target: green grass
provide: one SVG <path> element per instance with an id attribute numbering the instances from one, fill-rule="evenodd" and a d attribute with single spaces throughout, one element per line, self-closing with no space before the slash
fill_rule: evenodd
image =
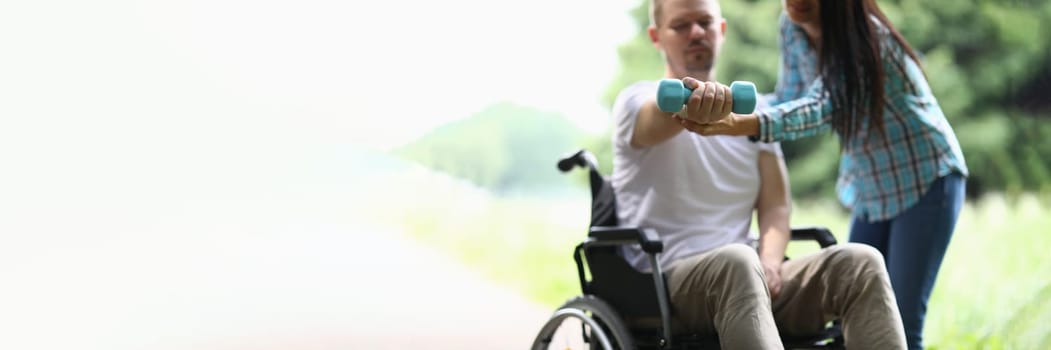
<path id="1" fill-rule="evenodd" d="M 1047 257 L 1051 242 L 1051 208 L 1036 201 L 1034 197 L 1024 197 L 1016 203 L 1011 203 L 1001 197 L 991 196 L 974 205 L 967 205 L 963 211 L 930 302 L 927 331 L 931 336 L 933 347 L 940 349 L 972 348 L 981 349 L 1051 349 L 1051 261 Z"/>
<path id="2" fill-rule="evenodd" d="M 1051 206 L 1039 201 L 1032 194 L 1009 200 L 996 194 L 965 204 L 931 296 L 925 330 L 926 346 L 931 349 L 1051 349 L 1051 259 L 1047 258 L 1051 244 Z M 846 241 L 849 224 L 848 215 L 834 203 L 797 203 L 792 219 L 793 225 L 812 224 L 829 227 L 841 242 Z M 810 245 L 793 244 L 789 248 L 789 255 L 805 254 L 817 249 Z"/>
<path id="3" fill-rule="evenodd" d="M 500 197 L 452 178 L 428 173 L 423 170 L 399 175 L 390 182 L 404 184 L 400 188 L 383 190 L 383 196 L 375 196 L 374 205 L 369 210 L 382 222 L 398 226 L 416 239 L 447 252 L 487 277 L 517 290 L 532 299 L 555 307 L 580 289 L 572 257 L 572 250 L 585 235 L 589 205 L 586 192 L 582 191 L 563 200 L 523 197 Z"/>
<path id="4" fill-rule="evenodd" d="M 1051 349 L 1051 244 L 1051 207 L 1029 196 L 1012 202 L 995 195 L 965 206 L 939 276 L 929 307 L 926 331 L 927 346 L 934 349 Z M 380 201 L 371 209 L 388 222 L 398 225 L 419 240 L 448 252 L 486 276 L 552 308 L 580 292 L 571 250 L 584 238 L 589 212 L 587 193 L 582 190 L 555 198 L 498 197 L 451 179 L 429 178 L 424 181 L 412 180 L 397 193 L 385 195 L 397 201 Z M 797 203 L 793 215 L 793 225 L 818 225 L 830 228 L 841 242 L 846 240 L 848 218 L 845 212 L 833 203 Z M 817 250 L 816 244 L 790 244 L 789 255 L 796 256 Z"/>

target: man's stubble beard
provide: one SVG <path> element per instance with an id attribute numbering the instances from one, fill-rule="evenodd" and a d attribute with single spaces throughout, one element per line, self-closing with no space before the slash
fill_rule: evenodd
<path id="1" fill-rule="evenodd" d="M 691 77 L 703 81 L 708 81 L 713 79 L 715 74 L 714 70 L 715 64 L 714 59 L 704 62 L 690 63 L 684 64 L 685 76 Z"/>
<path id="2" fill-rule="evenodd" d="M 686 71 L 689 77 L 693 77 L 699 80 L 706 81 L 713 79 L 714 73 L 713 69 L 714 67 L 714 60 L 711 60 L 705 63 L 689 65 L 686 66 Z"/>
<path id="3" fill-rule="evenodd" d="M 718 51 L 717 47 L 706 41 L 702 40 L 694 40 L 687 46 L 686 50 L 700 49 L 706 52 L 702 53 L 696 53 L 691 56 L 688 52 L 684 57 L 683 65 L 688 76 L 704 81 L 714 78 L 714 68 Z M 691 62 L 690 58 L 696 58 Z"/>
<path id="4" fill-rule="evenodd" d="M 680 79 L 684 77 L 689 77 L 704 81 L 708 81 L 714 78 L 715 73 L 713 69 L 715 66 L 715 59 L 714 55 L 710 55 L 711 58 L 705 61 L 697 60 L 688 63 L 688 56 L 682 56 L 681 60 L 678 65 L 672 60 L 665 56 L 665 64 L 670 67 L 678 67 L 680 68 L 671 72 L 676 75 L 675 78 Z"/>

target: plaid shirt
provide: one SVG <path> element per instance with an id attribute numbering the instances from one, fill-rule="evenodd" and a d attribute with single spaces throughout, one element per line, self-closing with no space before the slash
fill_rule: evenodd
<path id="1" fill-rule="evenodd" d="M 885 134 L 869 133 L 868 123 L 862 123 L 853 138 L 847 142 L 841 137 L 841 158 L 836 188 L 840 202 L 851 209 L 854 215 L 872 221 L 889 220 L 915 204 L 937 178 L 955 172 L 967 177 L 968 171 L 959 144 L 936 99 L 933 95 L 918 65 L 893 38 L 884 26 L 877 25 L 880 38 L 880 50 L 886 77 L 884 83 L 886 107 L 882 116 Z M 832 130 L 831 121 L 835 112 L 830 98 L 817 74 L 817 57 L 802 29 L 791 23 L 782 13 L 780 39 L 781 65 L 775 92 L 766 96 L 770 106 L 756 111 L 760 124 L 758 141 L 771 142 L 803 138 Z"/>

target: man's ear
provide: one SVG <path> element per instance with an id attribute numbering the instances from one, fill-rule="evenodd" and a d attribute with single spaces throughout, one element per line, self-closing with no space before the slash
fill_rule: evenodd
<path id="1" fill-rule="evenodd" d="M 726 32 L 727 26 L 727 22 L 725 19 L 721 19 L 721 20 L 720 26 L 721 36 L 724 36 Z"/>
<path id="2" fill-rule="evenodd" d="M 654 45 L 655 46 L 659 48 L 660 44 L 657 33 L 657 29 L 652 25 L 650 25 L 647 29 L 647 33 L 651 41 Z"/>

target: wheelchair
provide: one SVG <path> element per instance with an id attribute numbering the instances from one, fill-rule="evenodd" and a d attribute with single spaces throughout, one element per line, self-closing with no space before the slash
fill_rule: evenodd
<path id="1" fill-rule="evenodd" d="M 573 255 L 583 295 L 570 298 L 547 320 L 535 338 L 531 350 L 547 349 L 552 343 L 555 333 L 567 319 L 576 319 L 580 321 L 583 339 L 591 349 L 720 349 L 718 334 L 673 334 L 671 327 L 672 310 L 666 280 L 656 259 L 663 249 L 662 242 L 654 229 L 619 226 L 614 192 L 610 181 L 598 171 L 596 158 L 585 148 L 557 161 L 558 169 L 565 173 L 579 167 L 588 169 L 591 198 L 591 219 L 587 238 L 575 247 Z M 840 321 L 832 321 L 822 333 L 809 336 L 781 336 L 785 349 L 842 349 L 844 345 Z M 617 253 L 619 246 L 638 243 L 642 250 L 648 254 L 653 269 L 652 273 L 638 272 Z M 836 244 L 836 239 L 828 229 L 820 227 L 791 228 L 791 241 L 815 241 L 823 248 Z M 585 269 L 590 275 L 590 280 L 585 276 Z"/>

